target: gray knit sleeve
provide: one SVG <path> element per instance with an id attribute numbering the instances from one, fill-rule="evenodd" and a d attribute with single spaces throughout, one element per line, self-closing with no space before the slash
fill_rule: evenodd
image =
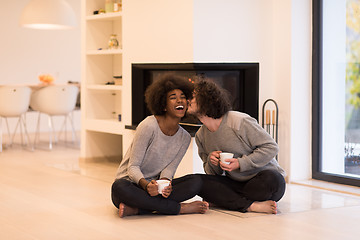
<path id="1" fill-rule="evenodd" d="M 269 163 L 276 155 L 279 149 L 277 144 L 271 136 L 258 124 L 256 120 L 250 117 L 246 117 L 241 120 L 241 125 L 237 131 L 236 129 L 236 135 L 246 143 L 252 150 L 251 154 L 244 155 L 239 158 L 240 170 L 242 172 L 254 169 L 263 167 Z"/>
<path id="2" fill-rule="evenodd" d="M 141 166 L 143 161 L 145 157 L 146 150 L 150 144 L 152 140 L 154 135 L 155 127 L 150 121 L 144 121 L 139 124 L 137 128 L 134 136 L 132 149 L 130 154 L 130 158 L 128 168 L 128 174 L 130 178 L 133 182 L 138 183 L 141 178 L 145 178 L 141 170 Z"/>
<path id="3" fill-rule="evenodd" d="M 195 141 L 197 145 L 198 149 L 198 154 L 202 160 L 203 162 L 203 167 L 206 174 L 215 175 L 220 175 L 224 172 L 223 171 L 220 167 L 221 166 L 215 166 L 212 164 L 211 163 L 209 159 L 209 155 L 204 148 L 203 143 L 204 142 L 202 133 L 202 129 L 201 129 L 196 133 L 195 137 Z"/>

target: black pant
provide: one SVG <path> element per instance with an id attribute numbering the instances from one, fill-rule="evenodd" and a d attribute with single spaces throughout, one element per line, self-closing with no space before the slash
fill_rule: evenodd
<path id="1" fill-rule="evenodd" d="M 112 188 L 112 200 L 114 205 L 118 208 L 120 203 L 123 203 L 131 207 L 138 208 L 139 210 L 139 214 L 149 214 L 155 211 L 162 214 L 177 215 L 180 211 L 180 203 L 195 196 L 200 192 L 202 185 L 202 181 L 201 176 L 197 175 L 190 174 L 185 176 L 178 178 L 172 180 L 172 191 L 169 197 L 165 198 L 160 195 L 151 197 L 149 194 L 136 184 L 129 181 L 125 179 L 118 179 L 113 183 Z"/>
<path id="2" fill-rule="evenodd" d="M 247 181 L 242 182 L 233 180 L 226 176 L 198 174 L 202 177 L 203 182 L 203 186 L 202 190 L 199 194 L 204 200 L 223 208 L 242 212 L 246 212 L 248 207 L 255 201 L 264 201 L 268 200 L 279 201 L 284 194 L 286 185 L 285 181 L 282 175 L 276 171 L 272 170 L 265 170 L 260 172 L 254 177 Z"/>

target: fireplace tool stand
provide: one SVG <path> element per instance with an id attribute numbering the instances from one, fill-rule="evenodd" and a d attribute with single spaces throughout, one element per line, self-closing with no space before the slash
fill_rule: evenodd
<path id="1" fill-rule="evenodd" d="M 274 140 L 278 143 L 278 113 L 279 111 L 278 106 L 275 100 L 271 99 L 267 99 L 264 103 L 262 107 L 262 127 L 272 136 Z M 274 103 L 269 105 L 268 103 Z M 264 122 L 264 118 L 265 116 L 265 120 Z M 277 155 L 276 158 L 277 160 Z"/>

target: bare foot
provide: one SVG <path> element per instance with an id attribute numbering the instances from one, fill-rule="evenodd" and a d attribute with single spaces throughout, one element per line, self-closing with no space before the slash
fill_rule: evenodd
<path id="1" fill-rule="evenodd" d="M 271 200 L 266 200 L 268 201 L 263 201 L 259 202 L 257 201 L 253 202 L 247 210 L 250 212 L 258 212 L 263 213 L 276 214 L 277 212 L 277 206 L 276 202 Z"/>
<path id="2" fill-rule="evenodd" d="M 181 203 L 180 215 L 181 214 L 200 213 L 205 213 L 209 208 L 209 204 L 205 201 L 193 201 L 195 202 L 187 203 Z"/>
<path id="3" fill-rule="evenodd" d="M 138 209 L 136 208 L 130 207 L 124 204 L 125 203 L 120 203 L 119 208 L 119 214 L 120 218 L 122 218 L 126 216 L 137 215 L 138 213 Z"/>

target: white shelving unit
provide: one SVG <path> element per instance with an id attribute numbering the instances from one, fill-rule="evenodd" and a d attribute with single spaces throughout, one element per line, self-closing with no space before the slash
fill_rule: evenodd
<path id="1" fill-rule="evenodd" d="M 119 115 L 122 115 L 122 95 L 123 89 L 122 85 L 107 85 L 108 82 L 114 82 L 114 76 L 123 76 L 122 24 L 123 18 L 122 11 L 94 15 L 93 12 L 100 9 L 105 9 L 105 0 L 82 0 L 82 58 L 81 105 L 82 110 L 81 133 L 81 158 L 85 159 L 104 158 L 120 160 L 123 152 L 122 147 L 122 138 L 125 128 L 123 122 L 119 119 Z M 112 34 L 116 34 L 120 46 L 116 49 L 108 49 L 108 42 Z"/>

